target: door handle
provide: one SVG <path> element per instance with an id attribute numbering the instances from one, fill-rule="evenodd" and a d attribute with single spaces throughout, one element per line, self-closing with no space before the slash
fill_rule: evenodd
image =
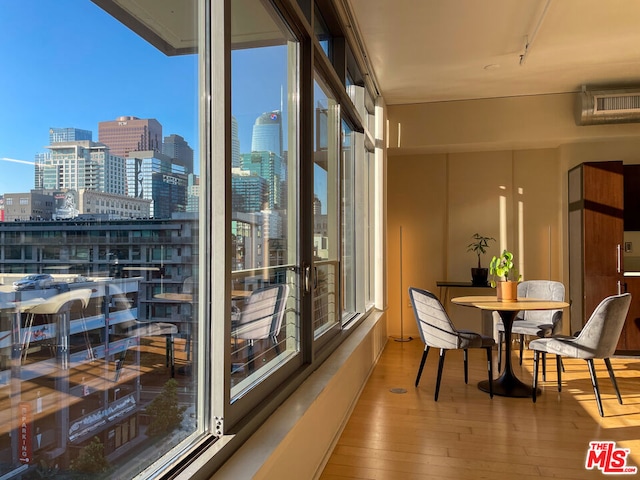
<path id="1" fill-rule="evenodd" d="M 622 267 L 621 262 L 621 245 L 617 243 L 616 250 L 617 269 L 617 273 L 621 273 L 621 269 Z"/>
<path id="2" fill-rule="evenodd" d="M 304 266 L 304 289 L 306 293 L 310 293 L 311 292 L 310 287 L 310 279 L 311 269 L 309 265 Z"/>

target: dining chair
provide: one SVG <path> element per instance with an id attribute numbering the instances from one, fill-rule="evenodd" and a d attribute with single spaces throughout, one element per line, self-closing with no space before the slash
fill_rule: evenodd
<path id="1" fill-rule="evenodd" d="M 617 396 L 618 402 L 622 405 L 622 400 L 610 361 L 610 357 L 615 351 L 629 308 L 632 294 L 626 293 L 605 298 L 596 308 L 577 336 L 557 336 L 534 340 L 529 343 L 529 348 L 534 350 L 533 400 L 535 404 L 537 384 L 539 353 L 551 353 L 556 354 L 558 391 L 561 392 L 561 374 L 560 357 L 566 357 L 583 359 L 587 362 L 600 416 L 604 416 L 593 359 L 603 359 L 606 366 Z"/>
<path id="2" fill-rule="evenodd" d="M 471 331 L 456 329 L 438 298 L 431 292 L 413 287 L 409 287 L 409 293 L 411 301 L 421 338 L 425 346 L 414 386 L 418 386 L 430 347 L 440 348 L 440 354 L 434 399 L 437 402 L 441 381 L 442 373 L 446 351 L 454 349 L 462 349 L 464 353 L 464 374 L 465 384 L 468 383 L 468 348 L 485 348 L 487 353 L 488 373 L 491 399 L 493 395 L 492 380 L 493 376 L 492 365 L 492 348 L 495 344 L 494 339 Z"/>
<path id="3" fill-rule="evenodd" d="M 247 354 L 249 371 L 254 371 L 254 342 L 258 340 L 270 339 L 278 355 L 279 347 L 277 337 L 280 332 L 285 311 L 286 302 L 289 294 L 289 286 L 285 284 L 278 284 L 254 290 L 248 298 L 232 330 L 232 337 L 236 340 L 244 340 L 248 342 Z"/>
<path id="4" fill-rule="evenodd" d="M 563 311 L 559 310 L 539 310 L 522 311 L 517 314 L 512 326 L 512 334 L 519 334 L 520 347 L 519 352 L 520 356 L 519 362 L 522 366 L 524 341 L 526 335 L 544 338 L 561 332 Z M 564 301 L 565 293 L 565 287 L 561 282 L 546 280 L 529 280 L 518 283 L 518 297 L 542 299 L 556 301 Z M 501 372 L 502 360 L 502 344 L 504 340 L 504 326 L 497 312 L 493 312 L 493 318 L 497 321 L 498 341 L 498 372 Z M 543 353 L 543 379 L 546 380 L 546 357 Z"/>

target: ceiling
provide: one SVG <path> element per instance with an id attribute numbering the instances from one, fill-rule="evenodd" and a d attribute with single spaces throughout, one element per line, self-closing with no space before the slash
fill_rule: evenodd
<path id="1" fill-rule="evenodd" d="M 601 87 L 624 87 L 640 85 L 640 0 L 346 0 L 363 44 L 379 90 L 388 105 L 572 92 L 580 91 L 582 85 Z"/>

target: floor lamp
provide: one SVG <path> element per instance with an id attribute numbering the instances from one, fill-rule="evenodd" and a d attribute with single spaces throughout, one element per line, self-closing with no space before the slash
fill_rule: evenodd
<path id="1" fill-rule="evenodd" d="M 405 338 L 403 328 L 403 310 L 404 312 L 403 303 L 404 294 L 403 281 L 403 245 L 402 226 L 400 226 L 399 258 L 400 276 L 400 302 L 401 324 L 401 334 L 400 338 L 396 338 L 393 340 L 400 342 L 407 342 L 412 340 L 412 337 Z"/>

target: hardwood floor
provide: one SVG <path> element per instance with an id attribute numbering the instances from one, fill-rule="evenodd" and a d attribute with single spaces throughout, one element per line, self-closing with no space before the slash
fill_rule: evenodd
<path id="1" fill-rule="evenodd" d="M 598 469 L 586 470 L 585 463 L 590 441 L 614 441 L 617 448 L 631 449 L 625 465 L 640 467 L 640 358 L 613 358 L 612 362 L 624 404 L 619 405 L 603 362 L 596 359 L 596 364 L 605 417 L 599 416 L 585 360 L 564 359 L 565 371 L 562 377 L 562 392 L 558 393 L 554 357 L 549 355 L 546 383 L 539 377 L 542 392 L 535 405 L 530 398 L 491 397 L 477 388 L 477 382 L 486 379 L 486 352 L 481 349 L 469 350 L 469 384 L 464 384 L 462 351 L 447 352 L 438 403 L 433 400 L 438 354 L 438 350 L 430 352 L 418 389 L 413 386 L 423 348 L 421 341 L 399 342 L 390 339 L 361 396 L 321 476 L 320 480 L 357 479 L 393 480 L 434 479 L 534 479 L 545 478 L 578 479 L 603 478 L 604 474 Z M 522 368 L 514 351 L 514 371 L 522 381 L 531 382 L 533 366 L 532 353 L 526 350 Z M 406 389 L 406 393 L 393 393 L 392 389 Z M 494 352 L 494 371 L 498 363 Z"/>

